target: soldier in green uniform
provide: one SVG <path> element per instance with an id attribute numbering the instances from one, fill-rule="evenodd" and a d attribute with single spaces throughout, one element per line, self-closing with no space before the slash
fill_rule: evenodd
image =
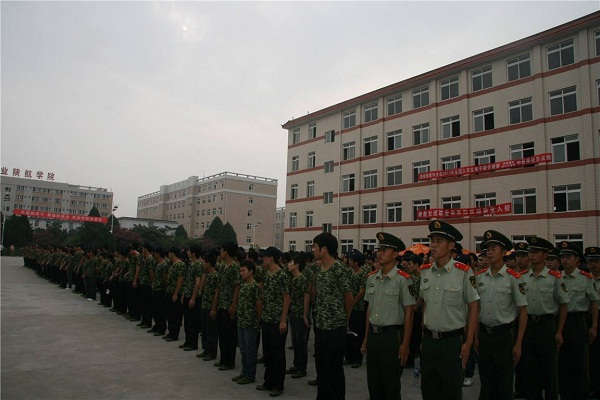
<path id="1" fill-rule="evenodd" d="M 317 378 L 317 400 L 341 400 L 345 398 L 345 378 L 343 366 L 347 323 L 353 304 L 353 300 L 347 268 L 334 258 L 337 254 L 338 246 L 337 240 L 332 234 L 324 232 L 314 238 L 312 247 L 315 260 L 320 263 L 314 279 L 314 292 L 315 356 Z"/>
<path id="2" fill-rule="evenodd" d="M 308 316 L 310 300 L 309 285 L 307 277 L 303 272 L 305 270 L 306 256 L 302 253 L 293 253 L 287 267 L 292 276 L 290 283 L 290 304 L 289 321 L 291 329 L 293 349 L 294 353 L 293 366 L 285 372 L 292 375 L 292 378 L 300 378 L 306 376 L 306 372 L 308 356 L 307 349 L 307 338 L 308 330 L 310 326 Z"/>
<path id="3" fill-rule="evenodd" d="M 513 400 L 513 366 L 520 361 L 522 346 L 527 320 L 527 309 L 526 286 L 525 282 L 521 282 L 519 273 L 506 266 L 503 261 L 504 254 L 514 246 L 506 236 L 494 230 L 489 230 L 484 233 L 482 247 L 486 249 L 489 267 L 479 271 L 476 275 L 476 284 L 480 297 L 480 323 L 476 343 L 479 342 L 479 368 L 481 383 L 479 400 Z M 518 331 L 515 336 L 515 328 L 518 317 Z"/>
<path id="4" fill-rule="evenodd" d="M 352 249 L 347 255 L 350 271 L 350 282 L 353 298 L 353 306 L 349 320 L 345 358 L 352 368 L 359 368 L 362 364 L 362 359 L 361 346 L 365 337 L 365 330 L 366 308 L 364 299 L 365 295 L 366 282 L 368 273 L 364 266 L 364 257 L 362 253 L 356 249 Z"/>
<path id="5" fill-rule="evenodd" d="M 563 281 L 567 288 L 570 299 L 567 309 L 567 317 L 564 328 L 564 342 L 559 351 L 559 391 L 561 400 L 585 400 L 588 393 L 587 389 L 588 385 L 587 381 L 588 373 L 587 363 L 588 345 L 596 340 L 598 321 L 598 303 L 600 297 L 594 286 L 593 275 L 579 268 L 583 254 L 578 245 L 572 242 L 563 241 L 559 244 L 561 263 L 564 268 Z M 588 326 L 588 317 L 591 313 L 591 326 Z"/>
<path id="6" fill-rule="evenodd" d="M 199 306 L 196 305 L 196 300 L 201 287 L 202 269 L 203 269 L 201 260 L 199 258 L 201 251 L 199 247 L 194 245 L 188 252 L 189 260 L 184 279 L 182 294 L 184 311 L 184 321 L 185 341 L 182 347 L 184 351 L 198 350 L 198 342 L 200 318 Z"/>
<path id="7" fill-rule="evenodd" d="M 166 328 L 167 312 L 170 301 L 167 297 L 166 290 L 167 275 L 169 270 L 170 263 L 165 250 L 160 249 L 155 254 L 156 261 L 153 268 L 152 291 L 152 295 L 154 327 L 154 336 L 161 336 L 165 334 Z"/>
<path id="8" fill-rule="evenodd" d="M 546 260 L 546 265 L 550 270 L 554 270 L 558 271 L 561 270 L 561 258 L 560 251 L 558 248 L 554 247 L 553 249 L 548 252 Z"/>
<path id="9" fill-rule="evenodd" d="M 139 275 L 139 288 L 138 292 L 140 313 L 142 320 L 139 325 L 141 328 L 152 329 L 152 317 L 153 313 L 152 308 L 152 290 L 151 271 L 154 267 L 155 261 L 153 256 L 147 247 L 143 247 L 140 259 Z"/>
<path id="10" fill-rule="evenodd" d="M 469 358 L 477 323 L 477 303 L 479 296 L 475 288 L 475 278 L 472 270 L 466 265 L 452 259 L 451 252 L 456 242 L 462 240 L 462 234 L 453 226 L 443 221 L 435 220 L 429 224 L 429 232 L 432 264 L 425 264 L 421 267 L 420 296 L 424 302 L 424 323 L 422 345 L 422 372 L 421 387 L 424 400 L 455 399 L 462 399 L 463 371 Z M 466 340 L 462 339 L 466 329 Z"/>
<path id="11" fill-rule="evenodd" d="M 590 391 L 589 398 L 600 398 L 600 340 L 597 335 L 596 338 L 590 346 L 589 356 L 590 364 Z M 587 247 L 584 253 L 586 262 L 593 279 L 593 287 L 600 296 L 600 247 Z M 591 315 L 590 320 L 594 317 Z M 596 314 L 596 320 L 598 317 Z"/>
<path id="12" fill-rule="evenodd" d="M 546 266 L 546 254 L 555 247 L 543 238 L 533 237 L 528 239 L 528 248 L 531 265 L 531 270 L 521 276 L 521 280 L 525 282 L 527 287 L 528 319 L 524 342 L 524 363 L 523 367 L 528 374 L 525 387 L 527 399 L 537 399 L 541 398 L 543 390 L 545 400 L 557 400 L 557 353 L 563 342 L 563 330 L 567 314 L 567 305 L 569 301 L 568 290 L 559 271 L 550 270 Z"/>
<path id="13" fill-rule="evenodd" d="M 139 271 L 140 253 L 136 250 L 131 250 L 127 262 L 127 271 L 125 274 L 127 285 L 127 299 L 128 319 L 132 321 L 139 321 L 140 317 L 139 313 L 137 292 L 138 284 L 137 280 Z"/>
<path id="14" fill-rule="evenodd" d="M 401 399 L 401 377 L 403 368 L 407 361 L 410 350 L 414 307 L 416 303 L 415 292 L 411 288 L 414 284 L 409 274 L 401 269 L 397 263 L 398 252 L 403 251 L 406 247 L 401 240 L 393 235 L 382 232 L 376 234 L 379 244 L 377 258 L 383 269 L 369 276 L 366 285 L 366 299 L 368 303 L 365 326 L 366 332 L 362 348 L 367 354 L 367 381 L 371 400 Z"/>
<path id="15" fill-rule="evenodd" d="M 213 361 L 216 357 L 218 340 L 217 313 L 218 295 L 217 293 L 219 281 L 219 277 L 215 268 L 218 255 L 218 250 L 212 250 L 203 256 L 204 262 L 204 271 L 203 269 L 204 281 L 201 302 L 201 310 L 202 344 L 203 352 L 197 355 L 205 361 Z"/>
<path id="16" fill-rule="evenodd" d="M 166 292 L 168 303 L 168 334 L 162 337 L 169 342 L 178 340 L 182 320 L 183 309 L 180 299 L 180 295 L 183 283 L 185 268 L 185 262 L 181 259 L 185 257 L 180 249 L 172 248 L 169 252 L 169 257 L 171 264 L 167 275 Z"/>
<path id="17" fill-rule="evenodd" d="M 89 250 L 87 254 L 87 259 L 84 265 L 83 277 L 85 284 L 87 299 L 90 301 L 95 301 L 97 288 L 96 287 L 96 277 L 97 271 L 96 271 L 98 260 L 93 251 Z"/>
<path id="18" fill-rule="evenodd" d="M 515 387 L 514 398 L 525 398 L 525 383 L 527 379 L 526 372 L 523 367 L 524 363 L 523 360 L 526 359 L 526 354 L 527 348 L 523 346 L 520 360 L 515 367 Z M 528 252 L 528 244 L 525 242 L 519 242 L 514 244 L 516 263 L 516 271 L 521 275 L 525 275 L 530 268 L 530 264 Z M 520 326 L 517 326 L 517 330 L 519 330 Z"/>
<path id="19" fill-rule="evenodd" d="M 238 336 L 242 365 L 242 370 L 240 375 L 232 379 L 239 384 L 248 384 L 255 381 L 256 373 L 257 349 L 257 340 L 259 333 L 259 323 L 261 316 L 263 305 L 259 287 L 253 277 L 255 269 L 255 264 L 249 260 L 243 260 L 240 265 L 240 273 L 242 280 L 240 288 L 239 299 L 237 313 L 237 322 Z"/>

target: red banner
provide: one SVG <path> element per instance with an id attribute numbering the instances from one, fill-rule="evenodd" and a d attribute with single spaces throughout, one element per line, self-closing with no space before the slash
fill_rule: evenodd
<path id="1" fill-rule="evenodd" d="M 472 217 L 508 214 L 512 213 L 512 203 L 505 203 L 497 205 L 478 208 L 473 208 L 433 209 L 421 210 L 417 211 L 417 219 L 442 218 Z"/>
<path id="2" fill-rule="evenodd" d="M 518 167 L 522 167 L 535 164 L 552 161 L 552 153 L 544 153 L 516 160 L 510 160 L 480 165 L 456 168 L 449 170 L 442 170 L 419 173 L 418 178 L 419 181 L 426 180 L 437 179 L 475 174 Z"/>
<path id="3" fill-rule="evenodd" d="M 88 222 L 107 223 L 108 219 L 107 217 L 96 217 L 84 215 L 77 215 L 57 213 L 39 211 L 18 209 L 14 209 L 13 214 L 18 215 L 31 217 L 43 219 L 55 219 L 67 221 L 84 222 Z"/>

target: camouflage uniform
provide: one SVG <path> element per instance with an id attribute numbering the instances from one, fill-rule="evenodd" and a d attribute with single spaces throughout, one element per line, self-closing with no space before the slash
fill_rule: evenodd
<path id="1" fill-rule="evenodd" d="M 217 321 L 209 316 L 214 296 L 218 288 L 219 278 L 217 271 L 213 271 L 211 272 L 205 272 L 206 275 L 201 300 L 201 313 L 202 345 L 203 349 L 207 354 L 207 358 L 211 359 L 216 357 L 218 340 Z"/>
<path id="2" fill-rule="evenodd" d="M 169 337 L 172 339 L 178 339 L 179 332 L 181 327 L 183 308 L 179 298 L 174 302 L 171 297 L 175 294 L 178 279 L 184 277 L 185 271 L 185 263 L 182 261 L 177 261 L 169 267 L 166 288 L 167 299 L 169 303 L 168 314 L 168 323 Z"/>
<path id="3" fill-rule="evenodd" d="M 190 308 L 189 303 L 192 297 L 196 282 L 201 276 L 203 267 L 201 261 L 193 261 L 192 263 L 187 265 L 186 268 L 182 289 L 182 293 L 184 314 L 184 328 L 186 340 L 184 344 L 191 349 L 198 349 L 198 337 L 200 329 L 200 322 L 201 318 L 200 311 L 200 306 L 196 304 L 193 308 Z"/>
<path id="4" fill-rule="evenodd" d="M 254 280 L 242 282 L 240 289 L 237 316 L 238 336 L 242 365 L 242 375 L 251 381 L 255 380 L 259 325 L 258 317 L 257 302 L 260 298 L 260 289 L 258 285 Z"/>
<path id="5" fill-rule="evenodd" d="M 294 351 L 293 369 L 302 375 L 306 373 L 307 357 L 308 327 L 304 320 L 305 312 L 309 313 L 305 308 L 304 298 L 306 294 L 309 294 L 309 283 L 308 279 L 304 273 L 300 273 L 298 276 L 292 278 L 290 282 L 290 295 L 291 299 L 289 316 L 289 320 L 291 328 L 292 340 Z"/>
<path id="6" fill-rule="evenodd" d="M 220 364 L 223 368 L 233 368 L 235 363 L 235 358 L 237 339 L 237 329 L 235 317 L 230 315 L 229 308 L 234 304 L 234 289 L 240 285 L 239 264 L 234 261 L 231 265 L 219 264 L 219 287 L 218 310 L 218 320 L 219 344 L 221 357 Z"/>

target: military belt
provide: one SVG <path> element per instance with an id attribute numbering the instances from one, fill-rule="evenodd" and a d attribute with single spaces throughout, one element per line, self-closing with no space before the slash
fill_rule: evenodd
<path id="1" fill-rule="evenodd" d="M 388 330 L 397 330 L 401 329 L 402 325 L 391 325 L 385 326 L 371 325 L 370 323 L 369 328 L 370 326 L 370 332 L 376 335 L 384 332 Z"/>
<path id="2" fill-rule="evenodd" d="M 555 315 L 553 314 L 548 314 L 536 315 L 528 314 L 528 318 L 530 322 L 537 323 L 539 323 L 548 320 L 554 319 Z"/>
<path id="3" fill-rule="evenodd" d="M 490 335 L 501 333 L 508 331 L 514 327 L 514 322 L 509 323 L 495 326 L 488 326 L 480 323 L 480 330 L 485 332 Z"/>
<path id="4" fill-rule="evenodd" d="M 432 338 L 436 340 L 462 335 L 464 333 L 464 329 L 462 328 L 450 331 L 444 331 L 446 332 L 438 331 L 433 331 L 429 329 L 425 327 L 424 326 L 423 331 L 425 335 Z"/>

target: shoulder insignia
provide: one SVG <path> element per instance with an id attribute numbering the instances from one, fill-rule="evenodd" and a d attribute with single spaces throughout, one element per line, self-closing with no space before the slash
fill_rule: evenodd
<path id="1" fill-rule="evenodd" d="M 508 273 L 514 277 L 518 279 L 521 277 L 520 273 L 510 268 L 507 268 L 507 273 Z"/>
<path id="2" fill-rule="evenodd" d="M 425 270 L 431 268 L 431 264 L 423 264 L 422 266 L 421 264 L 420 270 Z"/>
<path id="3" fill-rule="evenodd" d="M 400 275 L 407 279 L 411 278 L 410 277 L 410 274 L 409 274 L 404 271 L 399 269 L 397 272 L 399 276 Z"/>
<path id="4" fill-rule="evenodd" d="M 562 276 L 561 272 L 556 270 L 550 270 L 547 272 L 551 275 L 552 275 L 557 278 L 561 278 Z"/>
<path id="5" fill-rule="evenodd" d="M 590 279 L 593 279 L 593 275 L 590 273 L 586 271 L 580 269 L 579 272 L 583 275 Z"/>
<path id="6" fill-rule="evenodd" d="M 470 267 L 467 265 L 463 263 L 459 262 L 455 262 L 454 265 L 457 268 L 464 271 L 469 271 Z"/>
<path id="7" fill-rule="evenodd" d="M 484 273 L 488 270 L 488 268 L 484 268 L 480 270 L 475 273 L 476 277 L 477 276 Z"/>

